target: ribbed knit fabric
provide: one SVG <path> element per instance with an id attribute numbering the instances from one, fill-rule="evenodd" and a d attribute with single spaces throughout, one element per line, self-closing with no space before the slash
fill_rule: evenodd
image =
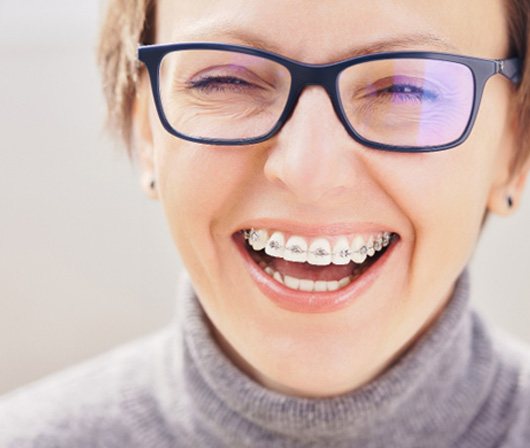
<path id="1" fill-rule="evenodd" d="M 530 353 L 507 337 L 489 330 L 469 305 L 468 276 L 465 272 L 458 282 L 451 301 L 435 323 L 394 365 L 370 383 L 351 393 L 328 399 L 305 399 L 286 396 L 261 387 L 235 367 L 220 350 L 211 336 L 205 316 L 188 280 L 183 281 L 177 322 L 171 327 L 69 370 L 7 395 L 0 403 L 0 448 L 101 447 L 109 448 L 230 447 L 261 447 L 460 448 L 530 448 Z"/>

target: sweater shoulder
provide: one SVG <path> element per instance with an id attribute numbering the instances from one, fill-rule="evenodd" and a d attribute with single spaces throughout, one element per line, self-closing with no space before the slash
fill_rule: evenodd
<path id="1" fill-rule="evenodd" d="M 503 396 L 504 403 L 500 417 L 505 423 L 507 429 L 504 442 L 499 446 L 513 448 L 526 447 L 530 441 L 530 346 L 526 343 L 498 327 L 491 327 L 491 337 L 494 353 L 499 362 L 496 384 L 497 397 Z"/>
<path id="2" fill-rule="evenodd" d="M 121 346 L 101 355 L 14 391 L 0 398 L 0 446 L 7 448 L 86 447 L 131 447 L 144 445 L 143 439 L 154 436 L 152 431 L 158 431 L 161 439 L 170 437 L 164 434 L 164 425 L 153 391 L 157 365 L 171 339 L 171 331 L 167 328 Z"/>
<path id="3" fill-rule="evenodd" d="M 520 383 L 523 387 L 522 391 L 530 394 L 530 390 L 528 386 L 530 382 L 530 345 L 524 341 L 509 333 L 505 330 L 496 325 L 490 327 L 490 332 L 493 350 L 502 367 L 517 373 Z"/>

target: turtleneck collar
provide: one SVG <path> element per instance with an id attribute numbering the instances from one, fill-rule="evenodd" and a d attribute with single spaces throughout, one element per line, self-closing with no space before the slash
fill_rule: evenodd
<path id="1" fill-rule="evenodd" d="M 457 282 L 452 298 L 438 318 L 432 325 L 397 362 L 371 382 L 352 392 L 336 397 L 321 399 L 292 397 L 269 390 L 258 384 L 241 371 L 229 360 L 216 343 L 210 331 L 205 314 L 188 280 L 184 281 L 179 296 L 180 336 L 178 340 L 183 346 L 181 363 L 175 363 L 173 375 L 180 375 L 179 400 L 184 401 L 188 418 L 198 434 L 204 434 L 206 440 L 216 440 L 218 446 L 290 446 L 347 446 L 408 448 L 421 446 L 433 448 L 454 446 L 476 417 L 491 389 L 497 368 L 490 340 L 483 336 L 485 330 L 469 307 L 469 276 L 465 271 Z"/>

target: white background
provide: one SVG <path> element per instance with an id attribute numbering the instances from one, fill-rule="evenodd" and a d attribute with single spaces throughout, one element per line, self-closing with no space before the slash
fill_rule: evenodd
<path id="1" fill-rule="evenodd" d="M 123 150 L 106 136 L 103 125 L 104 109 L 95 62 L 95 42 L 100 13 L 98 1 L 36 0 L 0 1 L 0 206 L 0 394 L 171 322 L 179 263 L 158 203 L 147 200 L 140 189 L 135 169 L 128 161 Z M 530 342 L 530 269 L 526 255 L 529 251 L 530 192 L 527 188 L 526 204 L 513 218 L 505 219 L 493 218 L 486 229 L 473 264 L 473 301 L 486 317 L 523 339 Z"/>

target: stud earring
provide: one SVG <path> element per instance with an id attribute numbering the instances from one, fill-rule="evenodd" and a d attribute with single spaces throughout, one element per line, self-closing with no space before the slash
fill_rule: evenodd
<path id="1" fill-rule="evenodd" d="M 506 199 L 507 204 L 509 208 L 512 208 L 513 206 L 513 199 L 511 195 L 508 195 Z"/>
<path id="2" fill-rule="evenodd" d="M 149 184 L 150 189 L 153 190 L 155 189 L 156 183 L 156 182 L 154 178 L 152 179 L 151 180 Z"/>

